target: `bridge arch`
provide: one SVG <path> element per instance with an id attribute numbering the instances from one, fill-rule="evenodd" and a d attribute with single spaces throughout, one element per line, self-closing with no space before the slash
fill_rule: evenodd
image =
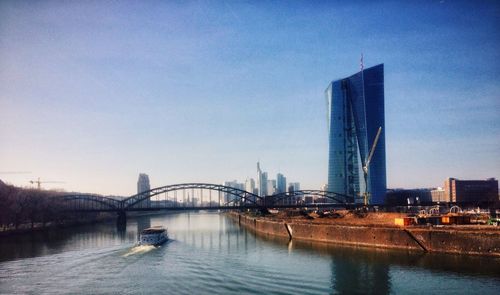
<path id="1" fill-rule="evenodd" d="M 122 201 L 120 200 L 95 194 L 69 194 L 61 196 L 64 202 L 75 202 L 72 207 L 73 210 L 80 210 L 89 211 L 93 210 L 98 211 L 106 210 L 115 211 L 120 210 L 122 206 Z M 99 207 L 91 206 L 96 203 L 101 206 Z"/>
<path id="2" fill-rule="evenodd" d="M 132 196 L 123 200 L 122 202 L 123 210 L 131 209 L 136 205 L 155 196 L 174 191 L 193 190 L 197 189 L 215 191 L 235 196 L 239 201 L 254 206 L 258 206 L 262 204 L 263 198 L 255 194 L 239 189 L 222 185 L 203 183 L 185 183 L 181 184 L 177 184 L 158 187 Z"/>

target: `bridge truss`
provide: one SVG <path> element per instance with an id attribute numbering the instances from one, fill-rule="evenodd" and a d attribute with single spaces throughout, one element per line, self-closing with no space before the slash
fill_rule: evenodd
<path id="1" fill-rule="evenodd" d="M 322 198 L 323 207 L 327 206 L 334 207 L 354 205 L 354 198 L 349 196 L 320 190 L 304 190 L 284 193 L 267 196 L 261 196 L 239 189 L 222 185 L 203 183 L 184 183 L 159 187 L 125 198 L 115 198 L 92 194 L 69 194 L 63 196 L 66 209 L 70 211 L 90 212 L 111 211 L 119 212 L 134 211 L 151 211 L 167 209 L 171 210 L 216 209 L 248 209 L 313 207 L 318 205 L 304 202 L 302 196 L 310 196 Z"/>

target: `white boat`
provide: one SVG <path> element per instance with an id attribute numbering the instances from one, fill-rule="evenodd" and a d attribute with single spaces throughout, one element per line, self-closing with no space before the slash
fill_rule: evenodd
<path id="1" fill-rule="evenodd" d="M 158 245 L 162 244 L 168 240 L 168 230 L 160 226 L 157 227 L 153 227 L 144 229 L 141 233 L 140 236 L 138 244 L 141 245 Z"/>

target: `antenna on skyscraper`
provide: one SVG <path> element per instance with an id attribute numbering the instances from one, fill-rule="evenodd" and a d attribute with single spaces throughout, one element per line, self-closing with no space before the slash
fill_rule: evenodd
<path id="1" fill-rule="evenodd" d="M 363 52 L 362 54 L 361 52 L 360 65 L 360 71 L 362 72 L 364 69 Z"/>

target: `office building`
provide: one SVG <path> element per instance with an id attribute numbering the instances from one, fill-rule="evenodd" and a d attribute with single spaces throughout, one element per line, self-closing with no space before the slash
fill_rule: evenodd
<path id="1" fill-rule="evenodd" d="M 328 104 L 329 159 L 328 166 L 328 191 L 356 197 L 358 202 L 362 202 L 365 191 L 369 194 L 370 204 L 383 204 L 385 200 L 386 186 L 385 132 L 384 105 L 384 72 L 383 63 L 376 66 L 363 70 L 349 77 L 333 81 L 328 87 L 325 92 Z M 379 127 L 382 127 L 380 136 L 366 175 L 363 171 L 363 167 L 366 163 L 371 148 L 375 140 Z"/>
<path id="2" fill-rule="evenodd" d="M 279 173 L 277 173 L 277 177 L 276 182 L 277 182 L 276 187 L 276 193 L 278 194 L 287 192 L 286 191 L 286 178 L 283 174 Z"/>
<path id="3" fill-rule="evenodd" d="M 138 178 L 137 187 L 137 194 L 141 194 L 141 193 L 149 191 L 151 189 L 150 184 L 149 176 L 147 174 L 141 173 L 140 173 Z M 143 200 L 142 205 L 149 207 L 150 205 L 152 200 L 148 199 L 144 201 Z"/>
<path id="4" fill-rule="evenodd" d="M 150 186 L 149 176 L 147 174 L 141 173 L 140 172 L 137 184 L 137 192 L 138 194 L 142 193 L 151 189 Z"/>
<path id="5" fill-rule="evenodd" d="M 498 188 L 498 180 L 491 178 L 484 180 L 461 180 L 454 178 L 447 178 L 444 183 L 444 191 L 445 198 L 448 202 L 457 203 L 461 203 L 479 205 L 494 205 L 499 201 Z"/>
<path id="6" fill-rule="evenodd" d="M 288 185 L 288 192 L 290 192 L 299 191 L 300 189 L 300 183 L 298 182 L 290 182 Z"/>
<path id="7" fill-rule="evenodd" d="M 265 196 L 269 194 L 268 189 L 268 173 L 266 172 L 262 172 L 261 175 L 260 192 L 260 196 Z"/>
<path id="8" fill-rule="evenodd" d="M 245 190 L 248 192 L 252 193 L 254 192 L 256 187 L 255 180 L 252 178 L 247 178 L 245 182 Z"/>
<path id="9" fill-rule="evenodd" d="M 237 180 L 232 180 L 234 181 L 225 181 L 223 184 L 223 186 L 230 187 L 242 190 L 245 190 L 245 184 L 241 183 L 238 183 Z M 240 201 L 238 197 L 234 195 L 228 193 L 224 193 L 223 198 L 224 196 L 224 202 L 226 203 L 234 201 L 238 202 Z"/>
<path id="10" fill-rule="evenodd" d="M 267 182 L 268 178 L 267 176 L 267 172 L 263 172 L 260 167 L 260 163 L 258 161 L 257 163 L 257 179 L 258 195 L 261 196 L 266 196 L 267 194 Z"/>
<path id="11" fill-rule="evenodd" d="M 275 180 L 268 180 L 267 190 L 267 194 L 269 195 L 273 195 L 277 192 L 276 191 L 277 186 L 276 185 L 277 181 Z"/>
<path id="12" fill-rule="evenodd" d="M 256 194 L 256 184 L 254 179 L 252 178 L 247 178 L 245 182 L 245 190 L 250 193 L 255 194 Z M 255 197 L 250 197 L 252 198 L 247 201 L 254 202 L 256 202 Z"/>
<path id="13" fill-rule="evenodd" d="M 432 202 L 437 203 L 439 203 L 448 202 L 448 201 L 445 196 L 445 191 L 443 188 L 439 187 L 438 188 L 431 190 L 431 194 Z"/>

